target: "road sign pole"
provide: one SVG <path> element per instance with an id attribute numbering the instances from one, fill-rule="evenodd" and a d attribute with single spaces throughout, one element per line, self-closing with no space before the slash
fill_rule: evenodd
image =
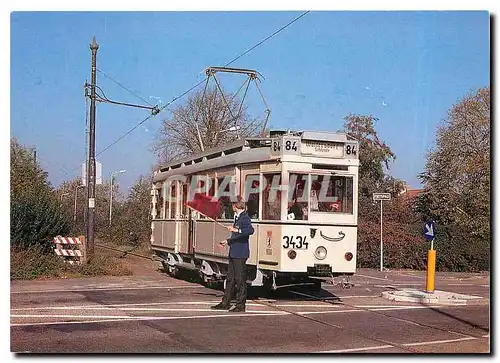
<path id="1" fill-rule="evenodd" d="M 430 248 L 427 255 L 427 263 L 426 286 L 426 292 L 430 293 L 434 293 L 435 283 L 436 256 L 436 252 L 434 249 L 434 239 L 436 235 L 436 226 L 434 221 L 427 221 L 424 225 L 424 237 L 426 240 L 430 240 Z"/>
<path id="2" fill-rule="evenodd" d="M 436 256 L 436 252 L 433 248 L 433 242 L 434 240 L 432 238 L 431 243 L 431 248 L 428 252 L 427 266 L 426 287 L 426 292 L 430 293 L 434 293 L 435 285 L 435 274 Z"/>
<path id="3" fill-rule="evenodd" d="M 380 271 L 383 271 L 383 202 L 384 201 L 380 200 Z"/>

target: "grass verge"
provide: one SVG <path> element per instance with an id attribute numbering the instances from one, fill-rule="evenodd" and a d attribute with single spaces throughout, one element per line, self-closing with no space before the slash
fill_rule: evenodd
<path id="1" fill-rule="evenodd" d="M 132 275 L 132 271 L 121 261 L 111 253 L 106 251 L 100 251 L 100 253 L 95 255 L 91 262 L 85 265 L 73 265 L 64 262 L 62 258 L 52 253 L 48 253 L 37 247 L 32 247 L 25 249 L 11 248 L 10 275 L 12 280 L 27 280 L 49 278 L 62 278 L 79 277 L 102 276 L 121 276 Z"/>

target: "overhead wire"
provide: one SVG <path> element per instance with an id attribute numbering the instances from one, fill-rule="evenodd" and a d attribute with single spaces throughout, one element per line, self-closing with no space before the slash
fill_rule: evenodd
<path id="1" fill-rule="evenodd" d="M 229 62 L 224 65 L 225 68 L 230 65 L 239 59 L 264 43 L 291 25 L 309 13 L 311 11 L 306 11 L 300 15 L 265 38 L 233 59 Z M 101 154 L 120 141 L 144 123 L 154 116 L 151 114 L 118 138 L 114 141 L 98 152 L 95 156 L 97 156 Z M 159 113 L 176 101 L 192 91 L 206 81 L 208 76 L 203 79 L 204 80 L 198 82 L 186 91 L 180 95 L 176 97 L 174 97 L 171 101 L 159 108 Z M 102 74 L 114 81 L 122 87 L 131 93 L 140 98 L 140 97 L 122 85 L 117 81 L 106 75 L 102 71 L 97 70 Z M 66 175 L 69 173 L 78 169 L 78 167 L 65 174 Z M 146 102 L 142 97 L 141 99 Z"/>
<path id="2" fill-rule="evenodd" d="M 122 88 L 130 93 L 147 104 L 151 106 L 153 106 L 153 105 L 143 98 L 135 93 L 113 78 L 105 73 L 101 70 L 97 68 L 96 69 L 97 71 L 118 85 Z"/>

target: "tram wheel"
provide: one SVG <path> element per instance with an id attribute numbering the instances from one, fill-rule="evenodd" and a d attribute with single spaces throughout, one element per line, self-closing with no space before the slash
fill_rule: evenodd
<path id="1" fill-rule="evenodd" d="M 168 266 L 167 269 L 167 273 L 172 277 L 176 277 L 178 276 L 178 272 L 179 272 L 177 267 L 173 266 Z"/>

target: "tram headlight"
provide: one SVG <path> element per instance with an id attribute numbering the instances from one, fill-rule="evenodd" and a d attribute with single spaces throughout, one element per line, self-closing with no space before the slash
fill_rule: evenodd
<path id="1" fill-rule="evenodd" d="M 327 254 L 327 250 L 324 246 L 321 246 L 317 247 L 314 253 L 315 257 L 320 260 L 322 260 L 326 258 Z"/>
<path id="2" fill-rule="evenodd" d="M 353 254 L 350 252 L 346 252 L 344 256 L 347 261 L 351 261 L 353 257 Z"/>
<path id="3" fill-rule="evenodd" d="M 297 255 L 296 251 L 292 250 L 289 250 L 288 253 L 288 257 L 291 259 L 295 259 Z"/>

